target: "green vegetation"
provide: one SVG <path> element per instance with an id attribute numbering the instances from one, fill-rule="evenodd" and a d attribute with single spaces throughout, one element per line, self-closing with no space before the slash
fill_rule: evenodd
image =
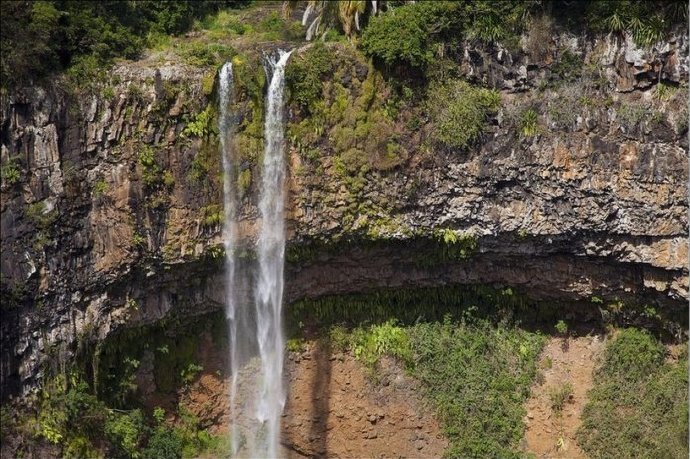
<path id="1" fill-rule="evenodd" d="M 188 65 L 196 67 L 213 66 L 217 66 L 229 60 L 237 53 L 232 47 L 217 43 L 207 43 L 203 41 L 181 41 L 176 50 L 178 53 Z"/>
<path id="2" fill-rule="evenodd" d="M 175 180 L 173 175 L 171 171 L 167 170 L 163 172 L 163 183 L 167 188 L 171 188 L 175 185 Z"/>
<path id="3" fill-rule="evenodd" d="M 566 335 L 568 332 L 568 326 L 563 320 L 559 320 L 554 327 L 557 333 L 561 335 Z"/>
<path id="4" fill-rule="evenodd" d="M 441 58 L 437 51 L 445 48 L 452 53 L 457 51 L 457 37 L 476 39 L 487 42 L 502 40 L 515 40 L 524 27 L 525 18 L 541 4 L 537 1 L 515 2 L 496 2 L 484 0 L 475 0 L 464 2 L 418 2 L 390 9 L 387 13 L 372 18 L 368 26 L 362 33 L 361 47 L 364 52 L 387 66 L 407 66 L 423 70 L 436 58 Z"/>
<path id="5" fill-rule="evenodd" d="M 18 426 L 9 419 L 3 421 L 3 434 L 14 429 L 20 429 L 27 434 L 40 438 L 59 447 L 62 452 L 61 457 L 72 458 L 87 458 L 106 457 L 144 459 L 192 458 L 201 456 L 222 457 L 231 449 L 226 435 L 214 436 L 202 427 L 199 420 L 180 404 L 174 414 L 178 421 L 166 420 L 165 410 L 157 406 L 148 416 L 141 408 L 127 409 L 113 409 L 94 396 L 85 380 L 72 371 L 67 377 L 60 375 L 48 381 L 40 393 L 38 412 L 35 418 L 27 417 L 20 418 Z"/>
<path id="6" fill-rule="evenodd" d="M 650 113 L 649 106 L 643 103 L 633 103 L 622 106 L 617 113 L 617 118 L 620 125 L 626 134 L 632 133 L 642 125 Z"/>
<path id="7" fill-rule="evenodd" d="M 665 348 L 647 332 L 636 329 L 624 329 L 607 345 L 601 365 L 594 375 L 594 387 L 589 394 L 589 401 L 583 412 L 583 423 L 578 433 L 578 441 L 585 452 L 594 458 L 619 457 L 642 458 L 655 457 L 684 458 L 688 456 L 688 361 L 687 348 L 683 349 L 677 361 L 665 361 Z"/>
<path id="8" fill-rule="evenodd" d="M 548 393 L 551 403 L 551 408 L 556 415 L 560 416 L 565 405 L 569 401 L 573 394 L 573 387 L 570 382 L 566 382 L 551 388 Z"/>
<path id="9" fill-rule="evenodd" d="M 222 176 L 220 172 L 221 168 L 219 139 L 217 135 L 211 135 L 201 140 L 200 146 L 189 166 L 189 170 L 187 176 L 189 181 L 193 183 L 202 185 L 206 189 L 212 189 L 220 184 Z"/>
<path id="10" fill-rule="evenodd" d="M 528 108 L 522 112 L 519 121 L 519 132 L 522 137 L 532 137 L 538 134 L 540 130 L 538 120 L 538 115 L 536 111 L 532 108 Z"/>
<path id="11" fill-rule="evenodd" d="M 133 236 L 132 243 L 134 246 L 139 247 L 145 247 L 145 246 L 147 242 L 146 238 L 144 236 L 137 232 L 135 232 Z"/>
<path id="12" fill-rule="evenodd" d="M 586 16 L 587 24 L 592 32 L 599 33 L 615 32 L 617 33 L 630 32 L 638 44 L 644 46 L 651 45 L 662 39 L 669 29 L 669 25 L 686 22 L 688 15 L 688 3 L 681 1 L 639 0 L 617 0 L 602 2 L 589 2 L 586 9 Z"/>
<path id="13" fill-rule="evenodd" d="M 469 259 L 475 253 L 478 248 L 478 242 L 476 237 L 468 233 L 463 233 L 459 234 L 453 230 L 447 228 L 443 229 L 438 229 L 433 232 L 436 242 L 440 250 L 437 261 L 433 257 L 429 257 L 429 260 L 439 262 L 465 260 Z"/>
<path id="14" fill-rule="evenodd" d="M 100 197 L 108 191 L 109 187 L 109 185 L 105 180 L 101 179 L 94 183 L 92 190 L 92 192 L 93 196 L 97 198 Z"/>
<path id="15" fill-rule="evenodd" d="M 525 414 L 523 405 L 536 374 L 536 360 L 544 343 L 543 336 L 507 326 L 493 326 L 483 320 L 455 323 L 447 319 L 441 322 L 419 324 L 409 331 L 415 354 L 412 374 L 422 382 L 426 395 L 435 405 L 451 444 L 445 457 L 520 457 L 518 450 L 524 429 L 522 419 Z"/>
<path id="16" fill-rule="evenodd" d="M 181 134 L 184 137 L 206 137 L 211 134 L 217 134 L 216 112 L 215 107 L 210 103 L 204 110 L 194 116 L 193 119 L 188 122 Z"/>
<path id="17" fill-rule="evenodd" d="M 372 18 L 362 37 L 361 47 L 365 54 L 375 57 L 387 66 L 406 65 L 417 68 L 425 68 L 434 57 L 431 49 L 433 44 L 430 29 L 438 24 L 443 27 L 439 16 L 445 9 L 437 4 L 419 3 L 397 8 L 387 14 Z"/>
<path id="18" fill-rule="evenodd" d="M 294 101 L 297 105 L 308 113 L 312 113 L 314 104 L 322 98 L 323 79 L 333 68 L 332 53 L 322 42 L 316 42 L 304 54 L 294 56 L 287 67 L 285 75 L 286 84 L 290 89 L 290 100 Z"/>
<path id="19" fill-rule="evenodd" d="M 204 207 L 201 209 L 202 221 L 203 226 L 208 227 L 215 227 L 219 225 L 223 222 L 223 210 L 222 206 L 213 204 Z"/>
<path id="20" fill-rule="evenodd" d="M 412 348 L 410 340 L 405 329 L 396 325 L 395 320 L 390 320 L 378 325 L 355 329 L 352 334 L 350 346 L 355 357 L 373 369 L 382 355 L 389 355 L 395 357 L 406 363 L 410 363 L 412 359 Z"/>
<path id="21" fill-rule="evenodd" d="M 61 375 L 47 382 L 40 395 L 40 403 L 38 415 L 34 425 L 31 429 L 37 437 L 41 437 L 53 444 L 63 445 L 68 457 L 94 457 L 95 449 L 92 444 L 99 434 L 103 425 L 107 420 L 108 413 L 105 408 L 89 391 L 86 382 L 75 374 Z"/>
<path id="22" fill-rule="evenodd" d="M 58 210 L 55 208 L 49 209 L 45 201 L 39 201 L 29 205 L 26 209 L 26 217 L 39 228 L 46 229 L 53 225 L 56 221 L 59 215 Z"/>
<path id="23" fill-rule="evenodd" d="M 0 74 L 3 87 L 9 87 L 30 82 L 64 69 L 69 69 L 77 84 L 81 84 L 95 73 L 99 73 L 117 57 L 137 58 L 149 39 L 151 44 L 161 41 L 161 35 L 179 34 L 191 28 L 194 21 L 222 8 L 242 6 L 248 2 L 238 0 L 162 2 L 147 0 L 132 2 L 84 2 L 53 0 L 34 0 L 2 2 L 0 8 L 2 21 L 0 25 L 1 63 Z"/>
<path id="24" fill-rule="evenodd" d="M 244 101 L 236 105 L 236 109 L 244 114 L 237 129 L 236 140 L 236 151 L 239 156 L 240 163 L 245 161 L 255 165 L 263 153 L 264 146 L 263 131 L 264 91 L 266 84 L 266 77 L 259 60 L 256 56 L 237 55 L 232 59 L 235 84 L 236 101 Z"/>
<path id="25" fill-rule="evenodd" d="M 241 198 L 246 194 L 250 187 L 252 182 L 252 175 L 251 170 L 248 168 L 243 170 L 239 171 L 237 179 L 237 187 Z"/>
<path id="26" fill-rule="evenodd" d="M 143 182 L 146 187 L 151 188 L 155 187 L 161 180 L 162 169 L 157 163 L 154 149 L 150 145 L 141 143 L 139 147 L 138 160 L 139 163 L 142 167 L 142 172 L 141 177 Z"/>
<path id="27" fill-rule="evenodd" d="M 140 362 L 148 350 L 155 356 L 153 374 L 157 391 L 162 394 L 167 394 L 195 380 L 201 370 L 197 357 L 199 342 L 204 330 L 210 331 L 215 345 L 224 346 L 227 340 L 225 323 L 220 312 L 214 321 L 209 320 L 213 325 L 209 330 L 201 320 L 191 322 L 173 318 L 155 326 L 128 330 L 108 341 L 100 352 L 97 384 L 99 397 L 111 406 L 127 408 L 130 402 L 128 382 L 136 367 L 132 362 Z"/>
<path id="28" fill-rule="evenodd" d="M 339 352 L 347 350 L 370 369 L 372 378 L 377 379 L 380 358 L 385 355 L 398 359 L 410 373 L 421 381 L 423 389 L 436 408 L 451 444 L 446 456 L 451 457 L 522 457 L 518 446 L 523 433 L 524 402 L 537 375 L 537 367 L 548 368 L 553 364 L 548 358 L 539 365 L 537 358 L 544 343 L 544 336 L 514 327 L 511 317 L 520 317 L 524 320 L 539 320 L 549 313 L 543 309 L 531 315 L 529 305 L 510 289 L 497 290 L 476 286 L 438 289 L 378 291 L 365 295 L 330 297 L 304 301 L 291 305 L 289 322 L 293 330 L 326 330 L 331 349 Z M 625 330 L 608 346 L 604 363 L 595 378 L 596 384 L 580 435 L 591 457 L 685 457 L 687 453 L 687 353 L 684 349 L 678 362 L 664 363 L 664 348 L 645 331 Z M 549 388 L 548 394 L 554 414 L 559 417 L 573 396 L 573 384 L 567 381 Z M 550 325 L 560 336 L 566 336 L 569 328 L 565 322 L 553 320 Z M 647 443 L 640 451 L 635 450 L 636 437 Z M 563 309 L 557 308 L 555 317 L 562 317 Z"/>
<path id="29" fill-rule="evenodd" d="M 469 313 L 460 321 L 452 320 L 449 315 L 442 321 L 426 322 L 405 326 L 390 320 L 378 325 L 360 326 L 349 332 L 342 326 L 331 327 L 329 337 L 334 349 L 350 349 L 356 357 L 373 371 L 382 355 L 389 355 L 403 362 L 411 374 L 420 380 L 426 397 L 432 402 L 443 424 L 444 430 L 451 442 L 445 457 L 520 457 L 519 444 L 524 428 L 522 420 L 525 414 L 523 405 L 537 371 L 536 360 L 544 343 L 544 337 L 502 324 L 492 325 L 487 321 L 475 318 Z"/>
<path id="30" fill-rule="evenodd" d="M 144 417 L 140 409 L 135 409 L 127 413 L 118 413 L 114 412 L 108 419 L 104 428 L 106 436 L 115 447 L 116 455 L 120 457 L 140 458 L 140 447 L 145 427 L 144 421 Z"/>
<path id="31" fill-rule="evenodd" d="M 553 84 L 558 85 L 565 83 L 572 82 L 578 79 L 582 75 L 583 59 L 572 51 L 570 48 L 560 49 L 557 57 L 557 61 L 551 66 L 552 73 L 558 77 Z"/>
<path id="32" fill-rule="evenodd" d="M 397 167 L 407 159 L 408 153 L 405 147 L 399 143 L 401 126 L 396 126 L 397 111 L 392 100 L 397 98 L 380 73 L 365 64 L 353 50 L 334 46 L 330 49 L 330 54 L 337 52 L 343 63 L 335 73 L 327 72 L 326 49 L 323 44 L 309 50 L 321 64 L 318 71 L 307 71 L 304 65 L 307 61 L 295 60 L 294 71 L 289 64 L 287 72 L 293 75 L 288 83 L 296 86 L 290 88 L 294 105 L 299 112 L 297 120 L 288 126 L 288 136 L 302 156 L 310 162 L 315 162 L 318 153 L 325 150 L 334 152 L 333 171 L 336 179 L 345 185 L 349 195 L 348 199 L 356 206 L 357 197 L 364 189 L 368 174 L 372 169 L 384 171 Z M 298 78 L 304 76 L 309 84 L 300 84 Z"/>
<path id="33" fill-rule="evenodd" d="M 500 105 L 500 96 L 497 91 L 473 86 L 463 81 L 456 81 L 447 83 L 434 85 L 430 88 L 427 103 L 427 108 L 434 123 L 435 138 L 448 147 L 466 149 L 479 139 L 484 131 L 488 117 L 497 111 Z"/>
<path id="34" fill-rule="evenodd" d="M 21 178 L 21 169 L 19 164 L 16 159 L 8 159 L 0 168 L 0 180 L 3 186 L 4 185 L 12 186 L 20 182 Z"/>
<path id="35" fill-rule="evenodd" d="M 160 406 L 150 410 L 141 407 L 131 395 L 136 388 L 136 373 L 141 370 L 142 353 L 149 352 L 154 356 L 155 389 L 166 398 L 195 381 L 203 369 L 196 359 L 200 339 L 208 333 L 215 346 L 227 346 L 225 325 L 222 312 L 202 321 L 184 322 L 169 318 L 166 323 L 155 327 L 128 330 L 104 343 L 91 363 L 78 359 L 56 376 L 47 378 L 35 402 L 35 412 L 18 412 L 13 415 L 3 405 L 2 416 L 3 443 L 7 435 L 20 434 L 34 444 L 20 445 L 17 452 L 19 458 L 36 451 L 33 446 L 47 443 L 53 445 L 50 454 L 68 458 L 95 458 L 100 457 L 154 459 L 210 457 L 226 457 L 230 448 L 226 435 L 215 436 L 210 434 L 198 418 L 180 401 L 167 414 Z M 85 375 L 91 370 L 100 382 L 98 396 Z M 136 305 L 136 300 L 127 302 Z M 81 371 L 82 366 L 89 371 Z"/>
<path id="36" fill-rule="evenodd" d="M 449 315 L 454 320 L 461 321 L 465 316 L 477 317 L 498 322 L 520 316 L 523 321 L 530 323 L 550 323 L 555 315 L 564 312 L 561 306 L 541 304 L 535 302 L 509 288 L 499 289 L 481 285 L 458 285 L 439 288 L 397 289 L 377 290 L 368 294 L 329 296 L 295 302 L 287 308 L 288 313 L 286 317 L 287 328 L 293 335 L 303 328 L 313 329 L 326 328 L 335 325 L 343 325 L 351 328 L 364 325 L 380 325 L 394 318 L 401 327 L 424 321 L 440 321 Z"/>

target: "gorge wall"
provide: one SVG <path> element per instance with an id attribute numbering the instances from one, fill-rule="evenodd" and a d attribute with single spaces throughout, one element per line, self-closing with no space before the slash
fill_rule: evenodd
<path id="1" fill-rule="evenodd" d="M 333 66 L 321 75 L 320 105 L 303 104 L 293 96 L 287 108 L 289 156 L 286 303 L 306 297 L 390 288 L 469 284 L 511 286 L 539 301 L 608 301 L 651 305 L 661 311 L 683 311 L 688 300 L 687 125 L 688 40 L 681 34 L 644 52 L 628 40 L 612 36 L 589 40 L 569 35 L 556 36 L 541 53 L 531 50 L 529 36 L 517 50 L 467 44 L 457 75 L 499 90 L 502 105 L 489 118 L 479 142 L 466 150 L 439 146 L 429 113 L 433 110 L 414 87 L 397 88 L 347 44 L 324 44 Z M 32 389 L 51 366 L 97 345 L 118 328 L 152 323 L 171 315 L 197 315 L 223 307 L 222 178 L 215 121 L 216 65 L 195 66 L 156 55 L 139 61 L 116 64 L 105 81 L 74 93 L 57 82 L 49 87 L 28 87 L 2 96 L 2 379 L 3 397 Z M 254 182 L 258 181 L 261 147 L 261 98 L 265 89 L 258 48 L 238 45 L 234 63 L 239 84 L 237 147 L 247 156 L 238 175 L 243 191 L 240 230 L 250 258 L 258 212 Z M 298 48 L 289 67 L 314 57 L 314 44 Z M 315 123 L 317 107 L 323 124 Z"/>

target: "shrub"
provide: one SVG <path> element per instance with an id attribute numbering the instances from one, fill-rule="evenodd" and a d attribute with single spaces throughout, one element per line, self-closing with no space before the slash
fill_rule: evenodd
<path id="1" fill-rule="evenodd" d="M 432 45 L 432 37 L 429 30 L 435 18 L 433 13 L 437 8 L 420 2 L 396 8 L 384 15 L 371 18 L 370 23 L 363 33 L 360 45 L 364 53 L 379 60 L 388 66 L 407 65 L 423 70 L 433 60 Z"/>
<path id="2" fill-rule="evenodd" d="M 200 18 L 225 6 L 241 6 L 246 0 L 166 2 L 140 1 L 134 2 L 70 2 L 50 0 L 30 2 L 0 2 L 2 25 L 0 29 L 1 60 L 0 75 L 3 86 L 14 86 L 72 67 L 72 75 L 81 86 L 94 73 L 103 74 L 104 69 L 117 57 L 132 59 L 139 56 L 148 35 L 152 44 L 163 41 L 160 37 L 165 34 L 178 34 L 190 28 L 196 18 Z"/>
<path id="3" fill-rule="evenodd" d="M 26 217 L 35 225 L 39 228 L 46 229 L 55 223 L 59 215 L 56 208 L 49 210 L 49 208 L 45 201 L 39 201 L 29 205 L 26 210 Z"/>
<path id="4" fill-rule="evenodd" d="M 520 116 L 519 123 L 519 132 L 522 137 L 531 137 L 536 135 L 539 133 L 538 114 L 533 108 L 529 108 L 524 110 Z"/>
<path id="5" fill-rule="evenodd" d="M 551 67 L 551 71 L 558 77 L 557 81 L 559 84 L 565 82 L 573 82 L 582 76 L 583 62 L 582 57 L 576 54 L 569 48 L 563 48 L 558 55 L 557 61 Z"/>
<path id="6" fill-rule="evenodd" d="M 273 11 L 262 19 L 255 30 L 264 34 L 264 39 L 277 41 L 282 40 L 292 41 L 301 39 L 304 31 L 300 22 L 287 20 L 277 11 Z"/>
<path id="7" fill-rule="evenodd" d="M 664 347 L 647 332 L 631 328 L 623 330 L 607 347 L 604 358 L 604 363 L 598 375 L 614 378 L 629 380 L 637 380 L 647 376 L 664 363 Z"/>
<path id="8" fill-rule="evenodd" d="M 433 60 L 442 56 L 435 56 L 435 49 L 456 49 L 458 37 L 462 36 L 486 42 L 501 40 L 517 41 L 519 32 L 523 29 L 525 19 L 536 3 L 524 2 L 492 2 L 476 0 L 464 2 L 418 2 L 393 8 L 386 13 L 372 18 L 362 35 L 361 48 L 366 54 L 391 67 L 400 66 L 407 66 L 424 71 Z"/>
<path id="9" fill-rule="evenodd" d="M 586 23 L 594 33 L 622 33 L 626 32 L 631 33 L 636 43 L 642 46 L 649 46 L 661 40 L 668 31 L 672 25 L 685 22 L 688 16 L 688 6 L 686 2 L 637 0 L 614 0 L 603 2 L 591 2 L 587 4 Z"/>
<path id="10" fill-rule="evenodd" d="M 433 124 L 434 139 L 449 147 L 466 149 L 478 140 L 484 131 L 488 117 L 497 110 L 500 105 L 500 94 L 494 90 L 473 86 L 463 81 L 455 81 L 450 83 L 433 85 L 430 89 L 427 100 L 427 105 Z"/>
<path id="11" fill-rule="evenodd" d="M 676 87 L 660 82 L 655 86 L 654 91 L 654 96 L 657 100 L 664 101 L 669 100 L 673 96 L 677 89 Z"/>
<path id="12" fill-rule="evenodd" d="M 323 77 L 332 70 L 332 52 L 321 42 L 316 42 L 302 55 L 296 55 L 289 62 L 285 72 L 285 80 L 287 85 L 290 90 L 290 99 L 295 102 L 302 108 L 307 109 L 308 113 L 313 112 L 312 105 L 322 97 Z"/>
<path id="13" fill-rule="evenodd" d="M 218 205 L 213 204 L 204 207 L 200 210 L 203 217 L 202 224 L 206 227 L 214 227 L 221 224 L 224 218 L 224 215 L 222 207 Z"/>
<path id="14" fill-rule="evenodd" d="M 183 446 L 181 437 L 177 431 L 173 429 L 161 424 L 154 431 L 148 442 L 147 446 L 142 452 L 142 459 L 181 459 Z"/>
<path id="15" fill-rule="evenodd" d="M 557 332 L 561 335 L 566 335 L 568 331 L 568 326 L 563 320 L 559 320 L 554 327 Z"/>
<path id="16" fill-rule="evenodd" d="M 212 133 L 217 133 L 215 118 L 216 113 L 214 107 L 210 104 L 205 109 L 194 116 L 193 120 L 189 121 L 183 130 L 181 134 L 184 137 L 205 137 Z"/>
<path id="17" fill-rule="evenodd" d="M 569 382 L 565 382 L 554 387 L 550 389 L 548 393 L 551 404 L 552 409 L 556 415 L 560 415 L 565 405 L 571 398 L 573 394 L 573 385 Z"/>
<path id="18" fill-rule="evenodd" d="M 525 411 L 523 405 L 536 374 L 536 361 L 544 341 L 544 337 L 515 329 L 500 327 L 495 328 L 482 320 L 471 326 L 446 320 L 442 323 L 426 323 L 417 325 L 409 331 L 414 353 L 412 372 L 422 383 L 425 394 L 435 406 L 451 444 L 446 453 L 446 457 L 491 457 L 514 458 L 521 457 L 518 451 L 524 428 L 522 421 Z"/>
<path id="19" fill-rule="evenodd" d="M 664 362 L 664 347 L 647 332 L 635 329 L 625 329 L 607 345 L 601 366 L 594 374 L 594 386 L 589 395 L 589 401 L 583 410 L 581 427 L 578 431 L 578 443 L 591 458 L 622 457 L 638 458 L 657 457 L 680 458 L 688 457 L 688 365 L 687 350 L 682 354 L 677 362 Z"/>
<path id="20" fill-rule="evenodd" d="M 4 164 L 0 168 L 0 179 L 3 185 L 7 185 L 11 186 L 17 184 L 21 179 L 21 170 L 19 165 L 17 161 L 10 159 Z"/>
<path id="21" fill-rule="evenodd" d="M 465 260 L 471 257 L 476 251 L 478 247 L 478 242 L 476 237 L 469 233 L 462 233 L 459 235 L 454 230 L 447 228 L 433 230 L 432 234 L 441 249 L 440 258 L 443 260 Z"/>
<path id="22" fill-rule="evenodd" d="M 362 361 L 371 368 L 375 366 L 381 356 L 386 355 L 390 355 L 400 359 L 404 362 L 410 362 L 412 356 L 411 351 L 410 342 L 406 332 L 402 327 L 397 326 L 395 321 L 391 320 L 379 325 L 375 325 L 368 328 L 360 328 L 356 330 L 353 335 L 352 351 L 357 359 Z"/>
<path id="23" fill-rule="evenodd" d="M 163 182 L 166 187 L 171 188 L 175 185 L 175 181 L 174 177 L 171 171 L 167 170 L 163 173 Z"/>
<path id="24" fill-rule="evenodd" d="M 105 425 L 105 432 L 107 437 L 119 453 L 135 459 L 141 457 L 140 448 L 144 430 L 144 419 L 141 410 L 135 409 L 128 413 L 121 413 L 113 412 L 108 418 Z"/>
<path id="25" fill-rule="evenodd" d="M 103 195 L 109 188 L 109 184 L 104 180 L 99 180 L 93 185 L 92 192 L 93 196 L 95 197 L 99 197 Z"/>
<path id="26" fill-rule="evenodd" d="M 231 59 L 237 52 L 231 47 L 216 43 L 208 43 L 201 41 L 193 41 L 188 43 L 183 42 L 179 51 L 180 54 L 188 65 L 197 67 L 210 66 L 216 66 Z"/>
<path id="27" fill-rule="evenodd" d="M 145 186 L 150 188 L 155 186 L 160 183 L 162 170 L 157 163 L 154 149 L 149 145 L 141 143 L 138 155 L 138 159 L 139 163 L 142 167 L 142 180 Z"/>
<path id="28" fill-rule="evenodd" d="M 191 363 L 181 371 L 180 378 L 184 385 L 188 385 L 192 383 L 196 378 L 199 372 L 203 371 L 203 367 L 197 364 Z"/>
<path id="29" fill-rule="evenodd" d="M 93 456 L 93 441 L 102 436 L 102 428 L 107 412 L 104 405 L 91 394 L 87 383 L 74 372 L 67 376 L 61 375 L 49 380 L 42 389 L 38 414 L 38 434 L 51 443 L 62 445 L 73 454 Z"/>

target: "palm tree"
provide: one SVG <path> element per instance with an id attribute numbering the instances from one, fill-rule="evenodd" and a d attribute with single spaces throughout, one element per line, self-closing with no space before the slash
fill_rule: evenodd
<path id="1" fill-rule="evenodd" d="M 356 32 L 360 31 L 364 18 L 377 15 L 390 8 L 385 0 L 343 0 L 339 1 L 317 0 L 309 0 L 305 2 L 294 0 L 289 0 L 283 2 L 283 11 L 287 18 L 300 3 L 307 3 L 302 18 L 302 25 L 307 27 L 306 38 L 309 42 L 315 37 L 324 34 L 329 28 L 339 26 L 349 39 L 353 38 Z M 413 0 L 405 3 L 415 3 Z"/>

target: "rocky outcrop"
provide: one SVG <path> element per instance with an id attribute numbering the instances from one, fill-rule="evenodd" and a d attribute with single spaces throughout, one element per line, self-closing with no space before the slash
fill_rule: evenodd
<path id="1" fill-rule="evenodd" d="M 539 59 L 529 52 L 468 46 L 460 67 L 467 77 L 500 89 L 504 107 L 490 123 L 478 147 L 463 152 L 437 148 L 427 127 L 400 128 L 406 154 L 386 167 L 372 168 L 353 186 L 330 139 L 324 139 L 319 158 L 306 159 L 294 138 L 289 148 L 290 164 L 288 232 L 292 251 L 313 247 L 308 257 L 294 257 L 287 269 L 287 302 L 307 296 L 363 291 L 381 287 L 416 287 L 463 283 L 511 285 L 540 300 L 588 301 L 593 297 L 650 304 L 665 308 L 682 308 L 688 297 L 687 262 L 687 37 L 679 36 L 650 50 L 640 50 L 629 40 L 612 37 L 591 41 L 565 36 L 556 37 Z M 220 159 L 212 125 L 199 114 L 214 104 L 211 84 L 214 70 L 146 60 L 116 65 L 107 83 L 77 97 L 59 89 L 26 88 L 2 99 L 2 347 L 2 396 L 31 388 L 43 376 L 46 364 L 70 357 L 84 345 L 98 343 L 119 327 L 154 322 L 171 313 L 198 314 L 222 307 Z M 472 256 L 436 262 L 431 254 L 421 263 L 432 239 L 450 231 L 455 239 L 472 240 Z M 241 231 L 250 247 L 257 215 L 251 183 L 243 200 Z M 528 107 L 539 114 L 537 131 L 532 135 L 521 135 L 520 112 Z M 367 79 L 366 65 L 359 65 L 343 84 Z M 241 100 L 238 106 L 240 126 L 253 115 Z M 566 47 L 576 58 L 570 68 L 560 67 Z M 258 177 L 258 166 L 248 163 L 244 167 Z M 409 114 L 402 113 L 395 123 L 410 122 Z M 336 47 L 336 59 L 350 52 Z M 290 106 L 289 118 L 293 123 L 298 116 Z M 561 86 L 549 82 L 573 77 Z"/>

